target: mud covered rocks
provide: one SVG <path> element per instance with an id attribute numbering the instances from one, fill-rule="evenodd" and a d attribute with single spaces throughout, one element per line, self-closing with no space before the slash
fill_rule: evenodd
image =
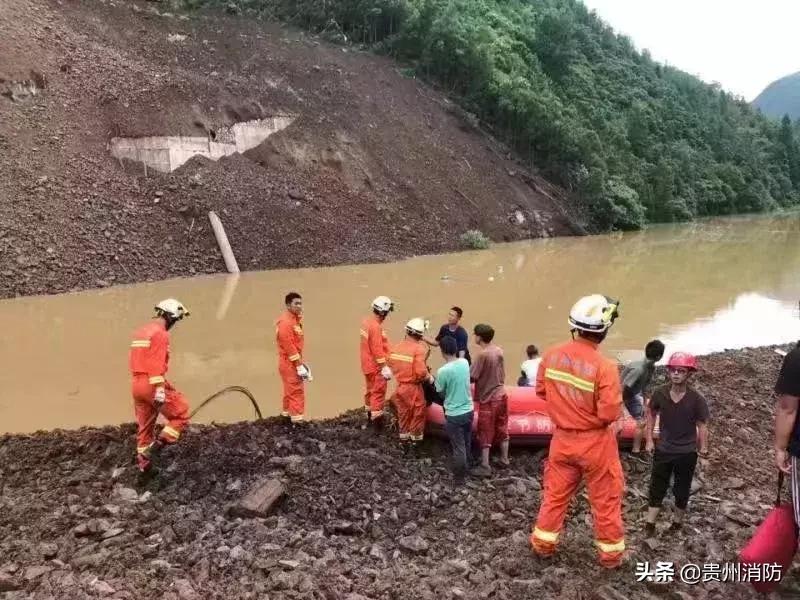
<path id="1" fill-rule="evenodd" d="M 171 451 L 163 478 L 149 489 L 133 489 L 134 426 L 103 430 L 114 435 L 97 436 L 93 429 L 0 437 L 3 517 L 0 521 L 0 589 L 24 598 L 210 599 L 255 598 L 382 600 L 409 599 L 511 600 L 538 597 L 562 600 L 692 598 L 716 600 L 756 598 L 747 586 L 712 582 L 687 587 L 676 580 L 668 589 L 636 581 L 636 563 L 722 563 L 733 560 L 774 500 L 774 476 L 770 460 L 771 405 L 765 400 L 780 364 L 771 349 L 722 354 L 703 359 L 697 387 L 714 402 L 711 457 L 703 469 L 704 487 L 693 496 L 683 532 L 668 533 L 671 499 L 655 536 L 646 540 L 642 530 L 650 466 L 623 457 L 627 488 L 624 507 L 629 562 L 615 573 L 598 567 L 590 514 L 583 492 L 573 501 L 557 554 L 546 562 L 531 555 L 528 538 L 539 506 L 543 450 L 512 449 L 512 468 L 485 480 L 472 480 L 462 489 L 452 488 L 446 443 L 428 438 L 419 459 L 404 458 L 392 433 L 377 437 L 360 429 L 362 413 L 354 413 L 320 424 L 303 433 L 292 433 L 278 420 L 193 428 Z M 234 516 L 227 509 L 271 481 L 283 488 L 282 500 L 265 513 Z M 782 586 L 787 593 L 797 593 L 793 575 Z M 744 407 L 724 400 L 733 396 L 747 403 Z"/>

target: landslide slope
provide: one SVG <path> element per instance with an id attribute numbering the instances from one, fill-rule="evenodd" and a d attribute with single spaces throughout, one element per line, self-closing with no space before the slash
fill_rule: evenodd
<path id="1" fill-rule="evenodd" d="M 133 2 L 50 2 L 46 0 L 5 0 L 0 9 L 0 297 L 56 292 L 224 270 L 207 218 L 207 210 L 216 210 L 224 222 L 242 270 L 391 260 L 410 255 L 461 249 L 459 235 L 474 228 L 499 241 L 573 233 L 579 228 L 570 222 L 564 192 L 512 161 L 509 152 L 474 126 L 474 122 L 434 90 L 404 75 L 392 61 L 350 49 L 332 46 L 306 35 L 226 15 L 182 16 L 163 12 L 167 6 Z M 108 148 L 111 138 L 172 135 L 213 136 L 219 129 L 238 122 L 280 115 L 294 116 L 292 124 L 253 150 L 214 162 L 197 157 L 169 175 L 143 169 L 141 164 L 113 159 Z"/>

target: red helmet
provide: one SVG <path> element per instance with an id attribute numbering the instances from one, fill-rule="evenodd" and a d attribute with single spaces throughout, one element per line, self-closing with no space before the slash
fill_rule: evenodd
<path id="1" fill-rule="evenodd" d="M 689 369 L 693 371 L 697 371 L 697 362 L 695 356 L 689 353 L 683 352 L 676 352 L 671 355 L 666 366 L 669 368 L 673 368 L 680 367 Z"/>

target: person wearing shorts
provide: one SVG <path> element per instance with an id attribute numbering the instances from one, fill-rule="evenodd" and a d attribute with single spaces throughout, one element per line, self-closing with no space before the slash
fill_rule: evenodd
<path id="1" fill-rule="evenodd" d="M 481 465 L 472 471 L 475 476 L 491 476 L 490 453 L 494 445 L 500 445 L 501 455 L 498 466 L 505 469 L 509 464 L 508 401 L 504 383 L 505 374 L 503 350 L 492 342 L 496 331 L 488 324 L 477 324 L 474 329 L 475 343 L 481 351 L 472 364 L 470 370 L 470 377 L 475 386 L 475 397 L 479 405 L 477 432 L 477 436 L 481 449 Z"/>
<path id="2" fill-rule="evenodd" d="M 638 422 L 631 453 L 638 455 L 640 453 L 646 417 L 645 408 L 645 398 L 644 394 L 651 380 L 655 370 L 655 364 L 664 357 L 665 345 L 659 340 L 652 340 L 645 346 L 645 359 L 633 362 L 623 368 L 621 375 L 623 401 L 628 413 Z"/>

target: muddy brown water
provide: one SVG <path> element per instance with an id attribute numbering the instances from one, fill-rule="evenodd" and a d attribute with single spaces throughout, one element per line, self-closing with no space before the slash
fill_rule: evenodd
<path id="1" fill-rule="evenodd" d="M 266 415 L 278 413 L 280 404 L 273 326 L 286 291 L 298 290 L 305 296 L 306 357 L 316 378 L 307 387 L 307 414 L 315 418 L 330 416 L 361 405 L 362 383 L 358 359 L 359 325 L 374 296 L 386 293 L 396 301 L 397 309 L 386 323 L 391 339 L 399 342 L 405 321 L 414 316 L 428 317 L 435 332 L 452 304 L 463 306 L 465 327 L 487 321 L 497 329 L 497 341 L 506 351 L 508 381 L 516 381 L 525 346 L 532 342 L 543 348 L 567 338 L 566 314 L 576 297 L 596 291 L 621 298 L 621 316 L 603 347 L 606 354 L 628 361 L 651 337 L 660 336 L 670 349 L 703 352 L 800 340 L 797 303 L 800 298 L 800 217 L 724 219 L 609 236 L 540 240 L 494 246 L 491 250 L 417 258 L 393 264 L 274 271 L 174 280 L 56 296 L 20 298 L 0 302 L 0 326 L 4 337 L 0 350 L 0 432 L 17 432 L 117 423 L 133 420 L 127 370 L 130 331 L 150 317 L 154 302 L 174 295 L 188 305 L 193 315 L 174 329 L 170 380 L 187 394 L 193 406 L 221 387 L 240 384 L 252 390 Z M 253 413 L 243 396 L 223 397 L 199 415 L 199 421 L 233 421 L 251 418 Z M 441 364 L 437 351 L 432 352 L 432 367 Z"/>

